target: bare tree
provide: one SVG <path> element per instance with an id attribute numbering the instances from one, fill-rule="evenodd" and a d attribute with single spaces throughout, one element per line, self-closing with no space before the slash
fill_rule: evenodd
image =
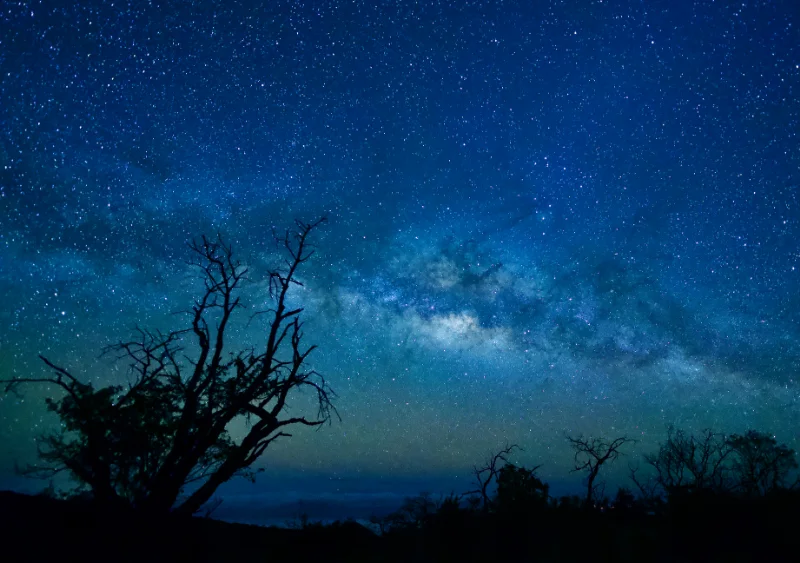
<path id="1" fill-rule="evenodd" d="M 47 478 L 63 470 L 88 487 L 99 502 L 122 502 L 154 512 L 172 511 L 189 514 L 199 511 L 221 484 L 238 475 L 253 476 L 250 467 L 276 439 L 290 436 L 286 429 L 296 426 L 316 427 L 338 416 L 331 400 L 336 397 L 321 374 L 305 365 L 315 346 L 304 347 L 300 308 L 290 308 L 287 298 L 292 287 L 302 285 L 296 275 L 315 252 L 308 238 L 323 220 L 312 223 L 296 222 L 296 228 L 274 238 L 286 256 L 284 266 L 268 272 L 269 295 L 273 304 L 266 314 L 265 343 L 260 350 L 227 351 L 227 331 L 236 312 L 244 307 L 239 294 L 249 269 L 234 257 L 233 249 L 219 235 L 214 241 L 204 236 L 190 245 L 192 267 L 196 268 L 204 285 L 202 293 L 188 311 L 189 327 L 167 333 L 137 329 L 135 338 L 115 344 L 105 351 L 129 362 L 133 381 L 125 388 L 116 385 L 96 389 L 44 357 L 40 357 L 52 371 L 52 376 L 5 379 L 6 391 L 15 391 L 21 384 L 48 384 L 65 392 L 61 399 L 48 399 L 47 406 L 61 418 L 62 428 L 43 437 L 38 450 L 44 465 L 31 468 L 30 474 Z M 314 416 L 286 416 L 287 408 L 301 391 L 310 391 L 317 408 Z M 244 421 L 245 435 L 235 440 L 229 433 L 232 423 Z"/>
<path id="2" fill-rule="evenodd" d="M 730 488 L 729 469 L 726 463 L 732 451 L 724 436 L 706 428 L 698 436 L 688 435 L 683 431 L 669 426 L 667 441 L 661 445 L 657 453 L 644 456 L 646 461 L 655 471 L 655 479 L 661 489 L 669 496 L 681 491 L 691 492 L 701 490 L 723 491 Z"/>
<path id="3" fill-rule="evenodd" d="M 488 511 L 491 501 L 489 494 L 489 489 L 492 483 L 497 481 L 500 471 L 508 462 L 509 456 L 516 450 L 523 450 L 517 444 L 506 445 L 506 446 L 497 452 L 489 455 L 483 466 L 473 468 L 473 472 L 478 488 L 462 494 L 462 496 L 479 495 L 481 505 L 484 511 Z"/>
<path id="4" fill-rule="evenodd" d="M 639 492 L 641 499 L 647 504 L 654 504 L 661 498 L 659 481 L 651 475 L 647 476 L 641 476 L 639 464 L 635 465 L 629 463 L 629 477 L 636 486 Z"/>
<path id="5" fill-rule="evenodd" d="M 599 489 L 602 485 L 596 483 L 596 479 L 602 466 L 606 463 L 615 461 L 620 454 L 619 449 L 626 444 L 635 441 L 623 436 L 610 441 L 603 438 L 590 437 L 586 438 L 581 435 L 575 438 L 566 436 L 575 452 L 574 459 L 575 465 L 573 471 L 585 471 L 587 475 L 587 490 L 584 504 L 588 507 L 593 506 L 594 500 Z"/>

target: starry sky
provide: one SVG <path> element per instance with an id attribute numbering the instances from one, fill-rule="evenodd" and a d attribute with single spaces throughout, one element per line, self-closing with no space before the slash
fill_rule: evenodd
<path id="1" fill-rule="evenodd" d="M 605 475 L 612 484 L 625 476 L 628 462 L 655 448 L 670 423 L 690 431 L 711 427 L 726 432 L 760 429 L 800 448 L 800 172 L 800 15 L 793 0 L 725 2 L 675 0 L 473 1 L 138 1 L 4 2 L 0 22 L 0 378 L 44 373 L 39 352 L 97 384 L 123 382 L 127 372 L 98 356 L 101 347 L 126 336 L 135 325 L 175 329 L 193 295 L 186 243 L 202 233 L 222 232 L 254 270 L 247 300 L 257 308 L 266 298 L 260 277 L 275 260 L 270 229 L 326 215 L 330 222 L 317 234 L 318 253 L 300 276 L 305 285 L 292 298 L 306 307 L 306 338 L 320 347 L 310 359 L 337 391 L 342 422 L 280 442 L 257 464 L 267 471 L 256 485 L 235 483 L 225 489 L 233 507 L 254 515 L 269 498 L 364 505 L 423 490 L 466 490 L 472 466 L 508 441 L 525 448 L 513 461 L 533 465 L 556 487 L 577 485 L 565 434 L 627 435 L 640 441 Z M 24 397 L 0 396 L 0 485 L 24 489 L 12 466 L 34 459 L 34 437 L 55 422 L 44 410 L 45 390 L 31 389 Z M 234 343 L 258 344 L 258 327 L 241 324 Z"/>

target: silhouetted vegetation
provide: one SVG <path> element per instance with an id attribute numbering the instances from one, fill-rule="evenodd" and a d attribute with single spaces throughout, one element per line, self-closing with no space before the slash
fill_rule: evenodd
<path id="1" fill-rule="evenodd" d="M 761 561 L 782 562 L 797 561 L 793 535 L 800 516 L 800 497 L 795 452 L 768 435 L 753 431 L 727 437 L 707 430 L 696 436 L 670 428 L 667 439 L 653 455 L 645 455 L 646 465 L 635 473 L 640 484 L 649 467 L 652 486 L 642 495 L 622 486 L 613 498 L 601 497 L 595 487 L 591 502 L 577 495 L 554 498 L 535 470 L 510 462 L 511 455 L 520 448 L 513 444 L 488 457 L 484 465 L 474 468 L 478 489 L 437 498 L 427 493 L 406 499 L 397 511 L 372 518 L 374 532 L 353 521 L 320 524 L 301 517 L 298 524 L 281 529 L 220 523 L 208 518 L 190 517 L 177 511 L 152 515 L 129 505 L 98 504 L 90 495 L 75 496 L 67 501 L 52 499 L 52 492 L 36 497 L 0 493 L 0 525 L 9 538 L 22 538 L 48 529 L 48 542 L 15 544 L 5 560 L 50 560 L 54 558 L 87 561 L 177 561 L 586 561 Z M 611 460 L 610 451 L 626 442 L 591 438 L 569 439 L 580 454 L 590 445 L 599 459 Z M 595 461 L 590 468 L 597 474 Z"/>
<path id="2" fill-rule="evenodd" d="M 43 356 L 52 376 L 5 379 L 6 390 L 14 392 L 23 384 L 52 384 L 64 393 L 46 404 L 61 420 L 61 428 L 40 438 L 39 453 L 43 465 L 27 468 L 27 475 L 48 478 L 65 471 L 80 488 L 66 495 L 51 488 L 35 497 L 0 492 L 0 527 L 9 539 L 47 535 L 47 542 L 19 541 L 4 551 L 4 560 L 168 561 L 797 561 L 793 538 L 800 515 L 800 480 L 795 452 L 772 436 L 754 430 L 728 436 L 706 429 L 696 435 L 671 427 L 657 450 L 630 464 L 631 489 L 622 486 L 610 500 L 599 478 L 602 468 L 615 462 L 633 440 L 626 437 L 581 436 L 565 438 L 574 451 L 574 471 L 585 474 L 585 494 L 555 498 L 537 473 L 541 465 L 530 468 L 511 462 L 521 447 L 507 444 L 473 469 L 475 489 L 438 498 L 426 493 L 408 499 L 393 513 L 372 517 L 376 533 L 353 521 L 322 525 L 302 516 L 297 525 L 280 529 L 228 524 L 194 516 L 205 506 L 208 517 L 219 503 L 211 498 L 220 484 L 238 475 L 253 476 L 250 466 L 291 426 L 317 427 L 334 417 L 333 393 L 321 375 L 304 366 L 314 347 L 302 345 L 301 308 L 289 307 L 287 296 L 299 269 L 314 253 L 308 238 L 320 223 L 297 223 L 297 228 L 275 239 L 287 256 L 284 268 L 267 272 L 268 290 L 274 306 L 261 314 L 267 317 L 264 348 L 229 352 L 226 333 L 236 312 L 243 307 L 239 292 L 249 273 L 222 238 L 196 240 L 189 246 L 204 288 L 187 313 L 188 327 L 166 333 L 137 328 L 135 338 L 112 345 L 105 351 L 130 364 L 131 384 L 96 388 Z M 288 406 L 300 390 L 311 391 L 315 416 L 286 416 Z M 228 431 L 232 422 L 245 421 L 243 437 L 235 438 Z M 620 274 L 613 267 L 603 274 L 609 280 Z"/>
<path id="3" fill-rule="evenodd" d="M 770 436 L 753 431 L 727 437 L 707 429 L 696 436 L 669 427 L 668 436 L 657 452 L 645 455 L 647 480 L 642 470 L 632 471 L 641 495 L 621 486 L 612 500 L 601 495 L 594 482 L 602 465 L 617 458 L 621 446 L 634 441 L 624 438 L 567 438 L 576 452 L 576 469 L 587 472 L 587 495 L 550 498 L 548 486 L 536 476 L 536 470 L 514 465 L 509 460 L 517 445 L 505 447 L 474 470 L 480 487 L 463 495 L 446 497 L 435 502 L 429 494 L 407 500 L 400 512 L 373 521 L 380 525 L 387 552 L 402 560 L 459 561 L 797 561 L 792 534 L 800 515 L 796 453 Z"/>
<path id="4" fill-rule="evenodd" d="M 798 483 L 796 474 L 794 483 L 789 484 L 791 478 L 798 468 L 798 463 L 794 451 L 782 444 L 778 444 L 774 437 L 749 429 L 744 435 L 732 435 L 725 441 L 733 454 L 732 470 L 735 478 L 734 485 L 736 491 L 750 497 L 768 495 L 789 487 L 795 488 Z"/>
<path id="5" fill-rule="evenodd" d="M 597 477 L 602 466 L 608 462 L 612 463 L 620 456 L 620 448 L 626 444 L 635 441 L 623 436 L 610 441 L 600 437 L 566 437 L 575 452 L 574 460 L 575 464 L 573 471 L 583 471 L 587 473 L 586 483 L 587 489 L 584 504 L 588 507 L 593 506 L 596 497 L 601 496 L 604 489 L 604 484 L 596 482 Z"/>
<path id="6" fill-rule="evenodd" d="M 75 377 L 69 370 L 41 357 L 53 374 L 48 377 L 22 377 L 4 381 L 9 392 L 24 384 L 48 384 L 63 390 L 62 398 L 47 400 L 48 408 L 60 417 L 61 428 L 42 437 L 38 449 L 43 465 L 27 468 L 27 474 L 47 478 L 66 471 L 75 482 L 88 489 L 97 504 L 125 505 L 154 514 L 176 512 L 189 515 L 198 512 L 221 484 L 238 475 L 253 477 L 250 467 L 276 439 L 291 436 L 286 430 L 294 426 L 320 426 L 336 414 L 332 401 L 333 392 L 320 374 L 304 365 L 315 346 L 304 347 L 300 308 L 290 308 L 287 297 L 292 286 L 301 285 L 296 274 L 315 252 L 308 238 L 323 220 L 310 224 L 296 222 L 296 228 L 274 238 L 286 256 L 284 267 L 267 272 L 268 290 L 273 307 L 260 313 L 267 318 L 263 348 L 229 351 L 227 336 L 235 314 L 244 307 L 240 295 L 241 286 L 248 281 L 248 268 L 235 258 L 233 250 L 220 236 L 215 241 L 204 236 L 190 245 L 192 267 L 197 270 L 203 285 L 199 296 L 187 311 L 188 327 L 166 333 L 137 328 L 135 338 L 112 345 L 105 351 L 129 363 L 133 381 L 125 388 L 116 385 L 98 388 Z M 301 391 L 311 391 L 317 408 L 313 416 L 286 416 L 287 408 Z M 229 432 L 232 422 L 247 422 L 243 437 L 233 438 Z"/>
<path id="7" fill-rule="evenodd" d="M 724 436 L 711 430 L 705 430 L 698 436 L 688 435 L 682 430 L 669 427 L 667 440 L 662 444 L 657 453 L 644 456 L 645 460 L 655 471 L 654 479 L 663 494 L 669 496 L 691 492 L 701 491 L 722 492 L 727 490 L 732 486 L 728 478 L 729 466 L 726 462 L 730 458 L 732 450 Z"/>

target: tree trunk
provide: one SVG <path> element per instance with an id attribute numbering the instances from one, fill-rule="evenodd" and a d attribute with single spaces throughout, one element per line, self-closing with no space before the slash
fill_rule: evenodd
<path id="1" fill-rule="evenodd" d="M 593 483 L 597 474 L 596 472 L 592 471 L 589 476 L 588 480 L 587 489 L 587 493 L 586 497 L 585 504 L 587 508 L 592 508 L 593 500 Z"/>
<path id="2" fill-rule="evenodd" d="M 173 510 L 173 513 L 188 516 L 192 515 L 199 511 L 204 504 L 208 501 L 220 485 L 231 479 L 240 468 L 240 464 L 236 463 L 230 463 L 230 458 L 215 472 L 214 472 L 204 484 L 190 495 L 191 496 Z"/>

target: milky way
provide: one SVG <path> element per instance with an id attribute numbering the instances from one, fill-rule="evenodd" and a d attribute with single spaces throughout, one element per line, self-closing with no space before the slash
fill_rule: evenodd
<path id="1" fill-rule="evenodd" d="M 271 230 L 324 215 L 329 218 L 293 299 L 306 307 L 307 339 L 319 345 L 312 362 L 338 392 L 342 422 L 280 443 L 259 462 L 277 479 L 306 474 L 316 495 L 329 480 L 358 478 L 389 491 L 404 479 L 467 487 L 470 467 L 506 441 L 524 446 L 516 462 L 538 465 L 551 482 L 577 482 L 564 434 L 627 435 L 640 440 L 608 476 L 612 480 L 664 437 L 666 425 L 723 431 L 764 430 L 795 448 L 799 447 L 800 286 L 800 24 L 794 2 L 713 3 L 666 1 L 382 3 L 374 2 L 133 2 L 5 3 L 0 14 L 0 377 L 43 373 L 40 352 L 96 383 L 124 382 L 126 371 L 97 356 L 101 348 L 139 326 L 175 327 L 193 294 L 185 243 L 201 233 L 223 232 L 256 273 L 247 294 L 254 309 L 265 303 L 263 275 L 275 259 Z M 16 485 L 12 463 L 33 459 L 35 436 L 55 423 L 43 407 L 44 390 L 32 390 L 23 397 L 0 396 L 0 482 Z M 260 342 L 258 328 L 243 321 L 236 334 L 242 346 Z"/>

